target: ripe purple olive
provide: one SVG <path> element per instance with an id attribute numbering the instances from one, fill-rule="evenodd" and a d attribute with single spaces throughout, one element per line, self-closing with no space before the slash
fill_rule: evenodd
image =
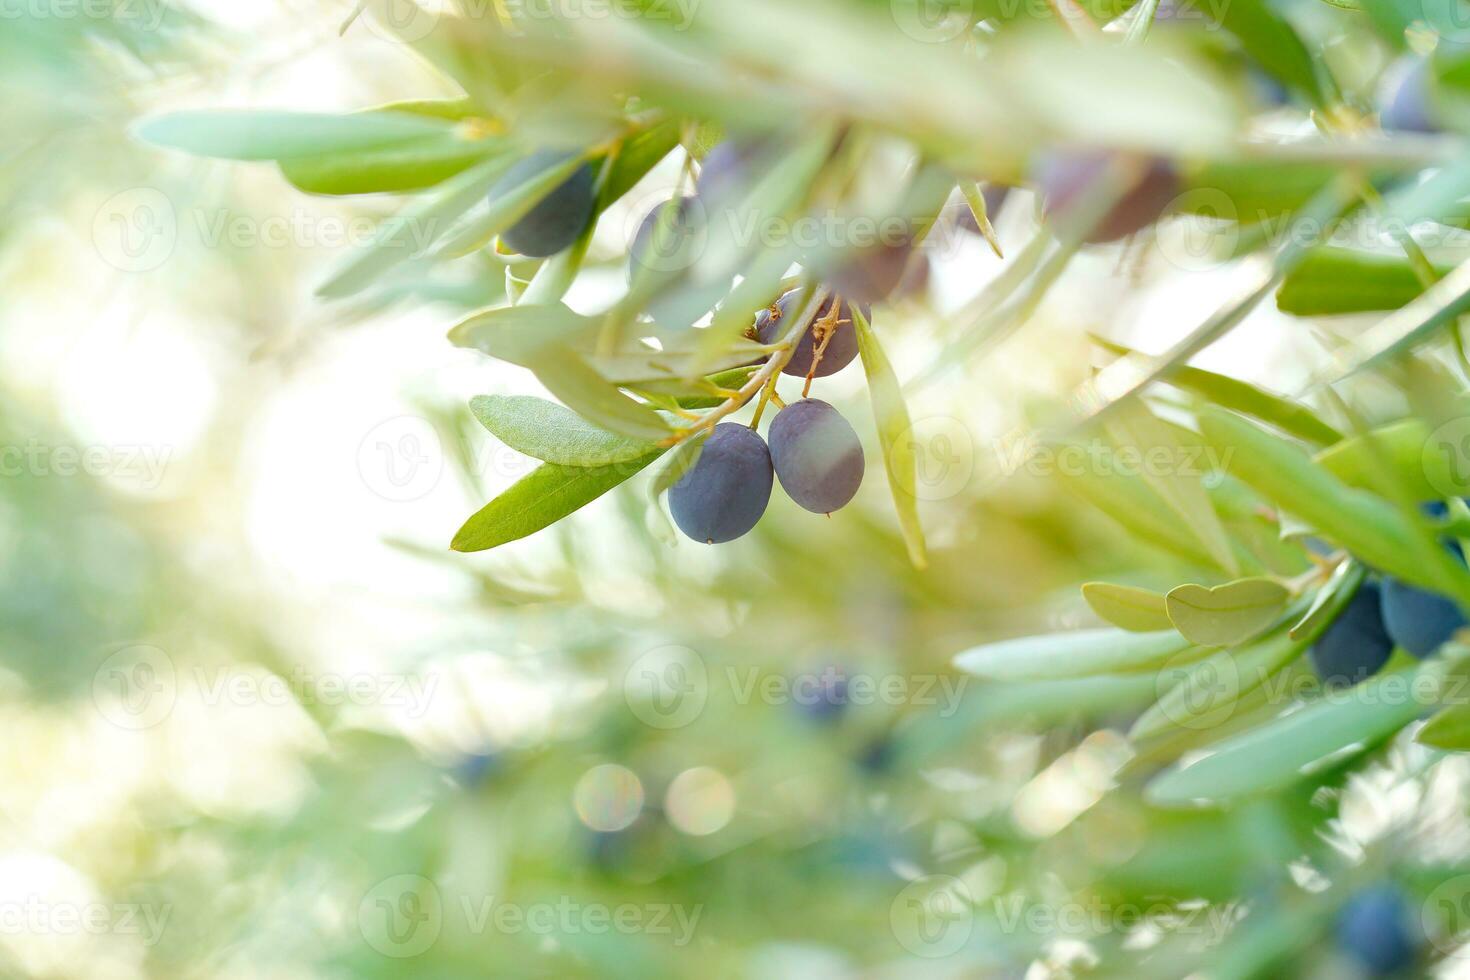
<path id="1" fill-rule="evenodd" d="M 865 464 L 863 449 L 857 435 L 848 422 L 828 403 L 817 399 L 803 399 L 782 409 L 771 425 L 769 433 L 771 459 L 782 488 L 799 505 L 811 512 L 829 514 L 843 507 L 853 498 L 862 482 Z"/>
<path id="2" fill-rule="evenodd" d="M 1394 645 L 1385 628 L 1381 612 L 1380 588 L 1376 583 L 1369 582 L 1362 585 L 1343 611 L 1310 649 L 1310 659 L 1320 679 L 1329 686 L 1350 686 L 1376 674 L 1390 658 Z"/>
<path id="3" fill-rule="evenodd" d="M 691 539 L 709 544 L 728 542 L 744 535 L 754 527 L 767 507 L 773 483 L 772 459 L 765 442 L 757 432 L 741 424 L 724 423 L 716 426 L 705 442 L 697 462 L 669 491 L 669 504 L 675 523 Z"/>
<path id="4" fill-rule="evenodd" d="M 1050 218 L 1062 229 L 1082 219 L 1076 211 L 1100 181 L 1109 178 L 1115 166 L 1126 188 L 1114 205 L 1083 234 L 1083 242 L 1096 244 L 1117 241 L 1156 222 L 1180 192 L 1180 179 L 1173 165 L 1166 159 L 1155 157 L 1141 158 L 1100 150 L 1058 150 L 1044 153 L 1033 168 L 1033 179 Z"/>
<path id="5" fill-rule="evenodd" d="M 731 138 L 723 141 L 711 149 L 702 163 L 696 186 L 699 197 L 710 205 L 729 207 L 738 203 L 759 178 L 762 162 L 771 148 L 770 140 L 758 138 Z"/>
<path id="6" fill-rule="evenodd" d="M 667 220 L 663 236 L 657 234 L 662 216 L 673 200 L 659 203 L 645 216 L 635 234 L 629 250 L 629 276 L 634 279 L 640 267 L 662 272 L 676 272 L 688 268 L 697 260 L 704 244 L 706 231 L 704 207 L 696 197 L 686 196 L 679 198 Z"/>
<path id="7" fill-rule="evenodd" d="M 526 214 L 500 236 L 503 244 L 516 253 L 532 257 L 549 257 L 562 251 L 574 243 L 591 220 L 596 201 L 595 172 L 590 164 L 584 164 L 542 199 Z M 490 196 L 492 200 L 566 160 L 570 154 L 559 151 L 538 151 L 515 165 L 491 187 Z"/>
<path id="8" fill-rule="evenodd" d="M 847 260 L 827 277 L 828 284 L 840 295 L 864 304 L 882 301 L 891 297 L 910 294 L 928 284 L 929 260 L 924 252 L 915 250 L 912 244 L 880 244 L 863 250 Z"/>
<path id="9" fill-rule="evenodd" d="M 1380 125 L 1384 130 L 1429 133 L 1436 133 L 1441 130 L 1434 120 L 1429 63 L 1427 59 L 1408 56 L 1398 61 L 1385 72 L 1378 95 Z"/>
<path id="10" fill-rule="evenodd" d="M 825 377 L 836 373 L 853 361 L 858 355 L 857 331 L 853 324 L 850 305 L 844 300 L 839 310 L 838 318 L 814 373 L 814 377 Z M 764 309 L 757 314 L 756 327 L 758 338 L 762 343 L 773 343 L 786 333 L 790 325 L 788 317 L 799 314 L 798 304 L 802 298 L 802 290 L 790 290 L 771 307 Z M 797 346 L 792 358 L 783 369 L 784 374 L 805 378 L 811 369 L 816 345 L 818 327 L 833 309 L 830 296 L 822 305 Z M 860 303 L 859 308 L 869 320 L 872 314 L 867 304 Z"/>

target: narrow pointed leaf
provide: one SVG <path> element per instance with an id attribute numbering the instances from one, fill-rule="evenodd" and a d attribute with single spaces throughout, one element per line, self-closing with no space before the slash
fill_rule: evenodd
<path id="1" fill-rule="evenodd" d="M 1318 635 L 1327 627 L 1344 605 L 1358 589 L 1366 577 L 1366 567 L 1352 558 L 1346 558 L 1336 569 L 1329 580 L 1319 591 L 1311 606 L 1301 619 L 1288 630 L 1293 639 Z"/>
<path id="2" fill-rule="evenodd" d="M 671 429 L 650 405 L 633 400 L 606 381 L 579 355 L 568 348 L 556 346 L 547 349 L 532 363 L 532 370 L 547 389 L 576 413 L 594 425 L 628 437 L 656 442 L 668 436 Z"/>
<path id="3" fill-rule="evenodd" d="M 1279 507 L 1299 517 L 1339 543 L 1368 564 L 1429 589 L 1453 593 L 1460 587 L 1459 574 L 1446 556 L 1434 555 L 1426 561 L 1419 560 L 1412 540 L 1416 532 L 1409 519 L 1384 499 L 1343 484 L 1324 467 L 1314 464 L 1297 447 L 1262 430 L 1234 413 L 1207 406 L 1197 415 L 1205 438 L 1221 452 L 1230 452 L 1230 472 Z"/>
<path id="4" fill-rule="evenodd" d="M 1129 733 L 1130 738 L 1141 740 L 1183 729 L 1206 729 L 1227 720 L 1235 704 L 1244 696 L 1261 686 L 1305 649 L 1306 641 L 1292 640 L 1284 630 L 1259 642 L 1237 649 L 1224 649 L 1194 663 L 1172 665 L 1157 678 L 1164 691 L 1157 701 L 1138 718 Z"/>
<path id="5" fill-rule="evenodd" d="M 1354 697 L 1328 697 L 1307 705 L 1268 724 L 1230 738 L 1199 760 L 1167 771 L 1150 783 L 1145 795 L 1153 804 L 1167 806 L 1226 802 L 1248 796 L 1276 791 L 1303 778 L 1314 764 L 1356 746 L 1369 747 L 1420 716 L 1429 706 L 1413 693 L 1423 686 L 1438 686 L 1447 668 L 1443 660 L 1432 660 L 1409 670 L 1374 676 L 1356 687 Z"/>
<path id="6" fill-rule="evenodd" d="M 462 552 L 483 551 L 527 536 L 564 518 L 628 479 L 658 458 L 661 452 L 602 467 L 572 467 L 546 463 L 516 483 L 467 520 L 454 537 L 450 548 Z"/>
<path id="7" fill-rule="evenodd" d="M 1397 310 L 1424 292 L 1424 287 L 1410 262 L 1404 256 L 1334 247 L 1321 247 L 1311 251 L 1296 268 L 1287 275 L 1278 289 L 1276 299 L 1279 310 L 1299 316 L 1319 316 L 1374 311 Z"/>
<path id="8" fill-rule="evenodd" d="M 513 187 L 500 191 L 489 201 L 487 207 L 453 229 L 443 229 L 441 233 L 446 239 L 438 251 L 445 258 L 461 257 L 479 249 L 523 217 L 585 162 L 583 158 L 573 155 L 563 161 L 527 178 Z M 501 159 L 495 172 L 483 185 L 481 192 L 488 191 L 500 174 L 509 169 L 511 160 Z M 455 218 L 479 203 L 479 199 L 471 199 L 468 204 L 455 212 Z"/>
<path id="9" fill-rule="evenodd" d="M 135 130 L 137 137 L 155 145 L 183 150 L 201 156 L 247 161 L 263 161 L 377 149 L 399 143 L 450 136 L 455 129 L 452 122 L 404 112 L 316 113 L 283 111 L 213 110 L 176 112 L 143 120 Z"/>
<path id="10" fill-rule="evenodd" d="M 1461 752 L 1470 751 L 1470 704 L 1458 703 L 1444 708 L 1428 720 L 1415 736 L 1415 740 L 1419 743 L 1444 750 Z"/>
<path id="11" fill-rule="evenodd" d="M 1322 419 L 1307 406 L 1287 399 L 1244 381 L 1184 364 L 1167 377 L 1167 383 L 1200 396 L 1213 403 L 1265 421 L 1287 433 L 1323 446 L 1331 445 L 1342 439 L 1342 434 Z M 1098 337 L 1093 338 L 1099 345 L 1120 356 L 1142 356 L 1136 350 Z"/>
<path id="12" fill-rule="evenodd" d="M 1470 259 L 1456 267 L 1410 303 L 1386 317 L 1360 336 L 1355 347 L 1359 353 L 1352 364 L 1338 376 L 1338 380 L 1383 363 L 1416 345 L 1470 310 Z"/>
<path id="13" fill-rule="evenodd" d="M 498 149 L 497 144 L 484 141 L 466 141 L 454 135 L 415 140 L 377 149 L 311 155 L 281 160 L 279 165 L 283 175 L 292 185 L 307 193 L 329 195 L 348 195 L 372 193 L 397 193 L 423 189 L 437 185 L 476 164 Z"/>
<path id="14" fill-rule="evenodd" d="M 979 646 L 956 655 L 954 662 L 961 671 L 996 680 L 1015 681 L 1049 680 L 1148 669 L 1162 664 L 1188 649 L 1190 643 L 1173 630 L 1142 633 L 1110 628 L 1100 628 L 1020 638 Z"/>
<path id="15" fill-rule="evenodd" d="M 927 553 L 917 507 L 916 475 L 917 465 L 912 428 L 901 386 L 869 323 L 855 305 L 852 310 L 854 327 L 857 331 L 860 354 L 868 380 L 870 396 L 899 522 L 912 564 L 919 569 L 927 567 Z"/>
<path id="16" fill-rule="evenodd" d="M 1142 466 L 1143 478 L 1197 537 L 1216 564 L 1233 575 L 1239 571 L 1230 540 L 1203 485 L 1202 474 L 1187 471 L 1181 461 L 1189 458 L 1175 430 L 1158 419 L 1141 403 L 1121 409 L 1108 424 L 1109 429 L 1120 446 L 1135 448 L 1143 459 L 1150 459 L 1154 453 L 1165 453 L 1172 464 L 1162 468 Z"/>
<path id="17" fill-rule="evenodd" d="M 511 157 L 501 156 L 489 159 L 449 179 L 440 186 L 434 196 L 415 202 L 385 223 L 373 242 L 357 253 L 348 263 L 317 290 L 319 296 L 330 299 L 347 297 L 372 286 L 385 271 L 425 253 L 432 244 L 448 231 L 449 224 L 477 203 L 493 183 L 511 164 Z"/>

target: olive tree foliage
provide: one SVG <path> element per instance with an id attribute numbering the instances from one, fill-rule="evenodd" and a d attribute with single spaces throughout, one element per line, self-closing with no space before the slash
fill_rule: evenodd
<path id="1" fill-rule="evenodd" d="M 631 0 L 607 18 L 489 3 L 406 16 L 403 3 L 363 2 L 343 30 L 376 30 L 408 46 L 460 90 L 454 99 L 397 102 L 344 113 L 197 110 L 144 119 L 136 133 L 148 143 L 210 157 L 275 164 L 289 183 L 311 195 L 398 195 L 397 213 L 317 287 L 322 303 L 370 299 L 398 274 L 478 258 L 504 273 L 504 298 L 447 326 L 448 342 L 532 371 L 553 399 L 485 395 L 471 410 L 491 434 L 542 464 L 468 518 L 451 543 L 458 552 L 486 551 L 539 532 L 636 476 L 690 537 L 715 544 L 743 535 L 761 517 L 774 484 L 819 515 L 844 505 L 864 475 L 861 442 L 878 447 L 903 553 L 916 569 L 929 563 L 908 395 L 987 355 L 1028 321 L 1079 254 L 1126 248 L 1181 224 L 1207 231 L 1208 261 L 1237 275 L 1240 292 L 1155 353 L 1092 336 L 1098 371 L 1040 426 L 1034 450 L 1055 454 L 1098 438 L 1116 458 L 1204 456 L 1221 464 L 1205 475 L 1112 465 L 1057 478 L 1155 558 L 1127 582 L 1088 582 L 1081 593 L 1103 627 L 989 643 L 957 654 L 956 668 L 985 682 L 982 710 L 1124 711 L 1133 760 L 1123 774 L 1152 809 L 1219 807 L 1232 814 L 1333 781 L 1405 730 L 1438 752 L 1470 749 L 1458 631 L 1470 593 L 1459 537 L 1470 536 L 1470 431 L 1460 319 L 1470 300 L 1470 252 L 1462 237 L 1470 185 L 1470 65 L 1451 6 L 1390 1 L 1107 5 L 740 0 L 687 5 Z M 887 345 L 894 307 L 925 269 L 927 243 L 954 228 L 956 204 L 993 241 L 987 202 L 998 188 L 1029 189 L 1040 207 L 1032 241 L 1005 244 L 1006 271 L 947 316 L 932 370 L 900 378 Z M 1310 334 L 1322 323 L 1350 323 L 1289 396 L 1189 363 L 1269 303 Z M 671 206 L 650 209 L 628 241 L 627 288 L 598 309 L 568 306 L 599 220 L 667 158 L 681 169 Z M 1250 940 L 1218 958 L 1225 975 L 1248 975 L 1321 906 L 1298 903 L 1276 923 L 1242 925 Z M 862 364 L 872 416 L 845 421 L 810 392 L 847 363 Z M 1180 944 L 1158 954 L 1182 973 L 1197 951 Z M 813 217 L 831 233 L 810 241 L 788 233 Z M 899 229 L 891 240 L 859 240 L 866 227 Z M 1387 386 L 1392 399 L 1364 400 L 1368 385 Z"/>

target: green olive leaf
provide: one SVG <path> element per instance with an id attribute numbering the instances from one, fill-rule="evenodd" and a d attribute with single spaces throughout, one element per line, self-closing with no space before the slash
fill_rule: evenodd
<path id="1" fill-rule="evenodd" d="M 598 427 L 632 438 L 656 442 L 668 436 L 671 430 L 663 418 L 648 404 L 634 400 L 606 381 L 576 351 L 554 344 L 545 349 L 530 365 L 538 380 L 554 395 L 576 413 Z"/>
<path id="2" fill-rule="evenodd" d="M 1260 642 L 1237 649 L 1223 649 L 1193 663 L 1181 661 L 1168 664 L 1157 679 L 1163 694 L 1136 721 L 1129 733 L 1130 739 L 1141 740 L 1184 729 L 1209 729 L 1227 719 L 1240 699 L 1263 684 L 1304 650 L 1307 643 L 1291 639 L 1283 630 Z"/>
<path id="3" fill-rule="evenodd" d="M 1291 598 L 1289 590 L 1278 582 L 1264 578 L 1246 578 L 1213 587 L 1191 584 L 1180 585 L 1169 592 L 1165 598 L 1168 617 L 1181 634 L 1193 642 L 1205 646 L 1229 646 L 1245 641 L 1271 626 Z"/>
<path id="4" fill-rule="evenodd" d="M 1189 471 L 1181 462 L 1189 457 L 1178 431 L 1158 418 L 1142 403 L 1120 407 L 1106 427 L 1120 447 L 1132 447 L 1146 460 L 1162 452 L 1172 462 L 1162 467 L 1148 465 L 1141 467 L 1144 480 L 1195 535 L 1217 565 L 1229 574 L 1239 574 L 1239 566 L 1228 535 L 1203 485 L 1203 475 Z"/>
<path id="5" fill-rule="evenodd" d="M 1008 681 L 1052 680 L 1149 669 L 1159 666 L 1187 651 L 1191 644 L 1172 629 L 1146 633 L 1109 628 L 1100 628 L 1020 638 L 982 645 L 957 654 L 953 661 L 960 670 L 990 679 Z"/>
<path id="6" fill-rule="evenodd" d="M 217 110 L 196 110 L 170 113 L 145 119 L 134 130 L 139 139 L 160 146 L 182 150 L 201 156 L 246 161 L 266 161 L 375 150 L 396 144 L 452 136 L 455 126 L 454 122 L 409 112 L 385 111 L 335 114 L 281 111 Z"/>
<path id="7" fill-rule="evenodd" d="M 861 357 L 868 380 L 870 395 L 899 522 L 912 564 L 919 569 L 927 568 L 927 552 L 918 513 L 916 483 L 917 462 L 911 423 L 901 386 L 867 319 L 855 305 L 852 312 Z"/>
<path id="8" fill-rule="evenodd" d="M 649 441 L 612 432 L 592 424 L 575 412 L 555 402 L 532 396 L 493 396 L 477 396 L 469 403 L 475 418 L 491 433 L 512 449 L 542 461 L 571 466 L 594 467 L 635 459 L 657 451 L 658 447 Z"/>
<path id="9" fill-rule="evenodd" d="M 1228 802 L 1243 797 L 1276 791 L 1306 777 L 1316 765 L 1354 747 L 1365 750 L 1420 716 L 1427 706 L 1415 692 L 1439 686 L 1448 667 L 1440 658 L 1413 667 L 1378 675 L 1359 685 L 1360 696 L 1349 698 L 1325 698 L 1219 743 L 1205 756 L 1166 771 L 1150 783 L 1144 795 L 1154 805 L 1173 806 Z"/>
<path id="10" fill-rule="evenodd" d="M 1174 629 L 1167 612 L 1165 596 L 1152 590 L 1103 582 L 1090 582 L 1082 585 L 1082 595 L 1094 612 L 1104 620 L 1126 630 L 1142 632 Z"/>
<path id="11" fill-rule="evenodd" d="M 1415 736 L 1415 741 L 1436 748 L 1458 752 L 1470 751 L 1470 704 L 1454 704 L 1444 708 L 1430 718 Z"/>
<path id="12" fill-rule="evenodd" d="M 1366 567 L 1349 557 L 1341 563 L 1324 586 L 1320 589 L 1311 606 L 1301 619 L 1288 631 L 1294 639 L 1309 635 L 1319 635 L 1330 623 L 1345 603 L 1355 593 L 1366 577 Z"/>
<path id="13" fill-rule="evenodd" d="M 459 552 L 483 551 L 528 536 L 568 516 L 639 472 L 662 454 L 662 450 L 641 457 L 600 467 L 576 467 L 545 463 L 513 485 L 469 518 L 453 537 L 450 547 Z"/>

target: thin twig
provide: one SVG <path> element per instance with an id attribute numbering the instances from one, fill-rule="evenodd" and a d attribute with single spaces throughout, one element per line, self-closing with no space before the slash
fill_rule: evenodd
<path id="1" fill-rule="evenodd" d="M 678 430 L 659 444 L 666 446 L 675 446 L 703 431 L 710 430 L 722 419 L 734 413 L 746 404 L 774 377 L 789 363 L 797 344 L 830 292 L 824 288 L 818 288 L 791 328 L 780 340 L 783 349 L 779 350 L 737 391 L 736 396 L 709 411 L 696 425 Z"/>

